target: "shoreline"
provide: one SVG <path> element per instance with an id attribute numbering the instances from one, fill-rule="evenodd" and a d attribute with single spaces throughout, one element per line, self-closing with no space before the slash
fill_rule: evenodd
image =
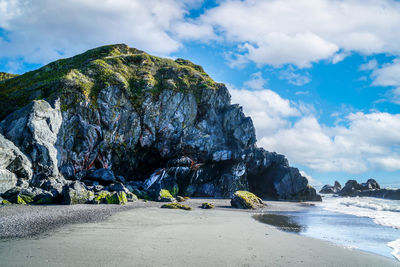
<path id="1" fill-rule="evenodd" d="M 141 265 L 149 266 L 156 265 L 174 266 L 179 264 L 188 265 L 237 266 L 322 266 L 399 266 L 397 261 L 373 254 L 341 247 L 325 241 L 284 232 L 273 227 L 256 221 L 251 215 L 273 211 L 298 211 L 308 207 L 302 203 L 284 202 L 268 202 L 269 206 L 261 210 L 238 210 L 228 207 L 229 200 L 207 199 L 191 199 L 185 203 L 196 209 L 189 211 L 159 209 L 163 203 L 138 201 L 124 207 L 112 205 L 111 210 L 104 213 L 108 215 L 88 223 L 70 223 L 30 237 L 0 240 L 0 258 L 12 264 L 4 266 L 24 265 L 39 266 L 56 264 L 61 266 L 76 265 L 92 266 L 96 265 L 107 266 L 120 265 L 124 266 Z M 197 208 L 201 202 L 215 202 L 217 208 L 210 210 L 204 210 Z M 87 207 L 77 209 L 83 212 Z M 1 207 L 0 215 L 4 214 Z M 92 205 L 76 205 L 80 206 L 94 206 Z"/>
<path id="2" fill-rule="evenodd" d="M 125 205 L 96 204 L 58 205 L 0 205 L 0 241 L 10 239 L 36 237 L 64 226 L 72 224 L 99 222 L 105 220 L 109 217 L 119 212 L 133 209 L 142 208 L 160 207 L 166 202 L 145 201 L 139 200 L 134 202 L 130 202 Z M 194 209 L 198 209 L 202 202 L 211 202 L 215 204 L 215 210 L 225 210 L 237 212 L 255 213 L 262 212 L 289 211 L 298 211 L 310 207 L 310 206 L 302 202 L 268 201 L 268 205 L 266 208 L 257 210 L 243 210 L 233 208 L 230 204 L 230 199 L 198 198 L 193 198 L 183 203 Z"/>

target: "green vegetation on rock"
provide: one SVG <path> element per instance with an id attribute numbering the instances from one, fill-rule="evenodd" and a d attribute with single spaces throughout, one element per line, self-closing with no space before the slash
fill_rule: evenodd
<path id="1" fill-rule="evenodd" d="M 180 209 L 187 210 L 191 210 L 191 206 L 190 208 L 189 206 L 178 203 L 167 203 L 169 204 L 165 204 L 161 206 L 161 208 L 174 209 Z"/>
<path id="2" fill-rule="evenodd" d="M 187 200 L 185 198 L 181 196 L 177 196 L 176 199 L 178 202 L 183 202 Z"/>
<path id="3" fill-rule="evenodd" d="M 0 81 L 10 79 L 18 76 L 17 74 L 13 74 L 2 72 L 0 72 Z"/>
<path id="4" fill-rule="evenodd" d="M 139 107 L 146 93 L 150 93 L 153 97 L 157 97 L 164 88 L 180 92 L 191 93 L 200 101 L 203 89 L 218 90 L 219 84 L 215 83 L 204 71 L 202 67 L 194 64 L 187 60 L 180 59 L 174 60 L 156 57 L 123 44 L 118 44 L 99 47 L 73 57 L 56 61 L 36 70 L 17 76 L 0 72 L 0 120 L 11 112 L 24 106 L 36 99 L 52 100 L 61 97 L 61 110 L 66 111 L 77 102 L 86 100 L 90 102 L 93 108 L 97 108 L 97 97 L 100 91 L 109 86 L 118 86 L 124 90 L 134 107 Z"/>
<path id="5" fill-rule="evenodd" d="M 106 203 L 109 204 L 126 204 L 128 202 L 127 197 L 125 192 L 121 191 L 122 192 L 114 192 L 114 193 L 107 196 L 106 197 Z"/>
<path id="6" fill-rule="evenodd" d="M 159 201 L 166 202 L 174 202 L 175 200 L 175 199 L 169 191 L 170 190 L 165 189 L 161 189 L 159 193 L 159 196 L 157 200 Z"/>
<path id="7" fill-rule="evenodd" d="M 4 205 L 10 205 L 13 204 L 9 201 L 7 200 L 2 200 L 1 204 L 2 203 Z"/>
<path id="8" fill-rule="evenodd" d="M 19 195 L 19 197 L 26 203 L 24 204 L 29 204 L 33 202 L 34 201 L 30 196 L 22 194 Z"/>
<path id="9" fill-rule="evenodd" d="M 202 202 L 201 208 L 204 209 L 213 209 L 215 207 L 212 203 L 204 202 L 203 204 Z"/>
<path id="10" fill-rule="evenodd" d="M 50 196 L 45 196 L 41 198 L 34 203 L 34 204 L 39 205 L 49 205 L 54 203 L 54 199 Z"/>
<path id="11" fill-rule="evenodd" d="M 20 204 L 24 205 L 27 204 L 24 200 L 20 195 L 17 195 L 16 200 L 16 204 Z"/>
<path id="12" fill-rule="evenodd" d="M 106 198 L 111 195 L 111 193 L 107 191 L 101 191 L 97 193 L 96 193 L 94 197 L 93 202 L 94 204 L 98 204 L 107 203 Z"/>
<path id="13" fill-rule="evenodd" d="M 262 208 L 264 205 L 261 199 L 254 194 L 250 192 L 246 191 L 236 191 L 232 196 L 231 201 L 231 205 L 234 207 L 244 209 L 251 209 Z"/>

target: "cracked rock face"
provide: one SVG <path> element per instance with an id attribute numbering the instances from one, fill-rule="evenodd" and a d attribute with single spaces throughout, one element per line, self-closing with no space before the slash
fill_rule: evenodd
<path id="1" fill-rule="evenodd" d="M 30 187 L 40 187 L 56 195 L 66 195 L 71 196 L 70 192 L 89 190 L 98 183 L 105 186 L 118 181 L 144 191 L 167 189 L 181 195 L 194 196 L 229 197 L 237 190 L 249 190 L 264 198 L 298 200 L 321 200 L 297 169 L 290 167 L 285 157 L 256 147 L 256 135 L 251 118 L 245 116 L 241 107 L 230 103 L 230 95 L 225 85 L 214 82 L 201 67 L 183 59 L 171 60 L 154 57 L 125 45 L 114 45 L 94 49 L 74 57 L 52 63 L 36 71 L 0 82 L 1 106 L 7 102 L 16 104 L 0 110 L 0 173 L 4 173 L 0 178 L 0 186 L 3 191 L 16 185 L 19 179 L 25 179 Z"/>

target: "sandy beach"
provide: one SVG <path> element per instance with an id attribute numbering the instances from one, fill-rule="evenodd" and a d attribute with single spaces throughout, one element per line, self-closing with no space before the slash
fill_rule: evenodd
<path id="1" fill-rule="evenodd" d="M 194 199 L 187 202 L 194 209 L 190 211 L 160 209 L 161 203 L 139 201 L 123 207 L 110 205 L 93 206 L 88 205 L 66 206 L 31 207 L 0 207 L 0 219 L 2 223 L 0 231 L 3 236 L 0 242 L 0 266 L 154 266 L 400 266 L 399 262 L 383 257 L 337 246 L 327 242 L 281 231 L 271 226 L 258 222 L 252 218 L 254 211 L 241 211 L 230 208 L 228 200 L 209 200 L 217 205 L 216 209 L 204 210 L 198 208 L 203 199 Z M 5 237 L 3 232 L 11 227 L 4 226 L 20 219 L 27 218 L 28 212 L 38 214 L 31 222 L 43 230 L 31 232 L 20 222 L 19 230 L 25 232 L 15 238 Z M 306 208 L 308 204 L 277 202 L 272 202 L 264 211 L 294 210 Z M 53 214 L 55 220 L 61 215 L 54 215 L 56 210 L 63 215 L 56 226 L 48 223 L 48 227 L 42 223 L 47 214 Z M 76 214 L 99 214 L 90 218 Z M 85 209 L 90 209 L 92 213 L 85 213 Z M 77 223 L 71 224 L 75 219 Z"/>

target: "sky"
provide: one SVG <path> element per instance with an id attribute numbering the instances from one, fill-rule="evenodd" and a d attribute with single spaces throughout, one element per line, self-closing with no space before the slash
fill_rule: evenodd
<path id="1" fill-rule="evenodd" d="M 313 185 L 322 185 L 337 180 L 343 183 L 349 179 L 356 179 L 361 182 L 373 177 L 383 185 L 400 185 L 400 2 L 393 0 L 241 0 L 219 0 L 211 1 L 189 0 L 65 0 L 61 1 L 43 0 L 0 0 L 0 71 L 20 74 L 40 67 L 57 59 L 69 57 L 95 47 L 108 44 L 123 43 L 154 55 L 173 58 L 186 58 L 203 67 L 215 81 L 225 83 L 232 96 L 232 102 L 243 106 L 245 114 L 252 117 L 256 130 L 258 146 L 286 155 L 291 165 L 300 169 Z"/>

